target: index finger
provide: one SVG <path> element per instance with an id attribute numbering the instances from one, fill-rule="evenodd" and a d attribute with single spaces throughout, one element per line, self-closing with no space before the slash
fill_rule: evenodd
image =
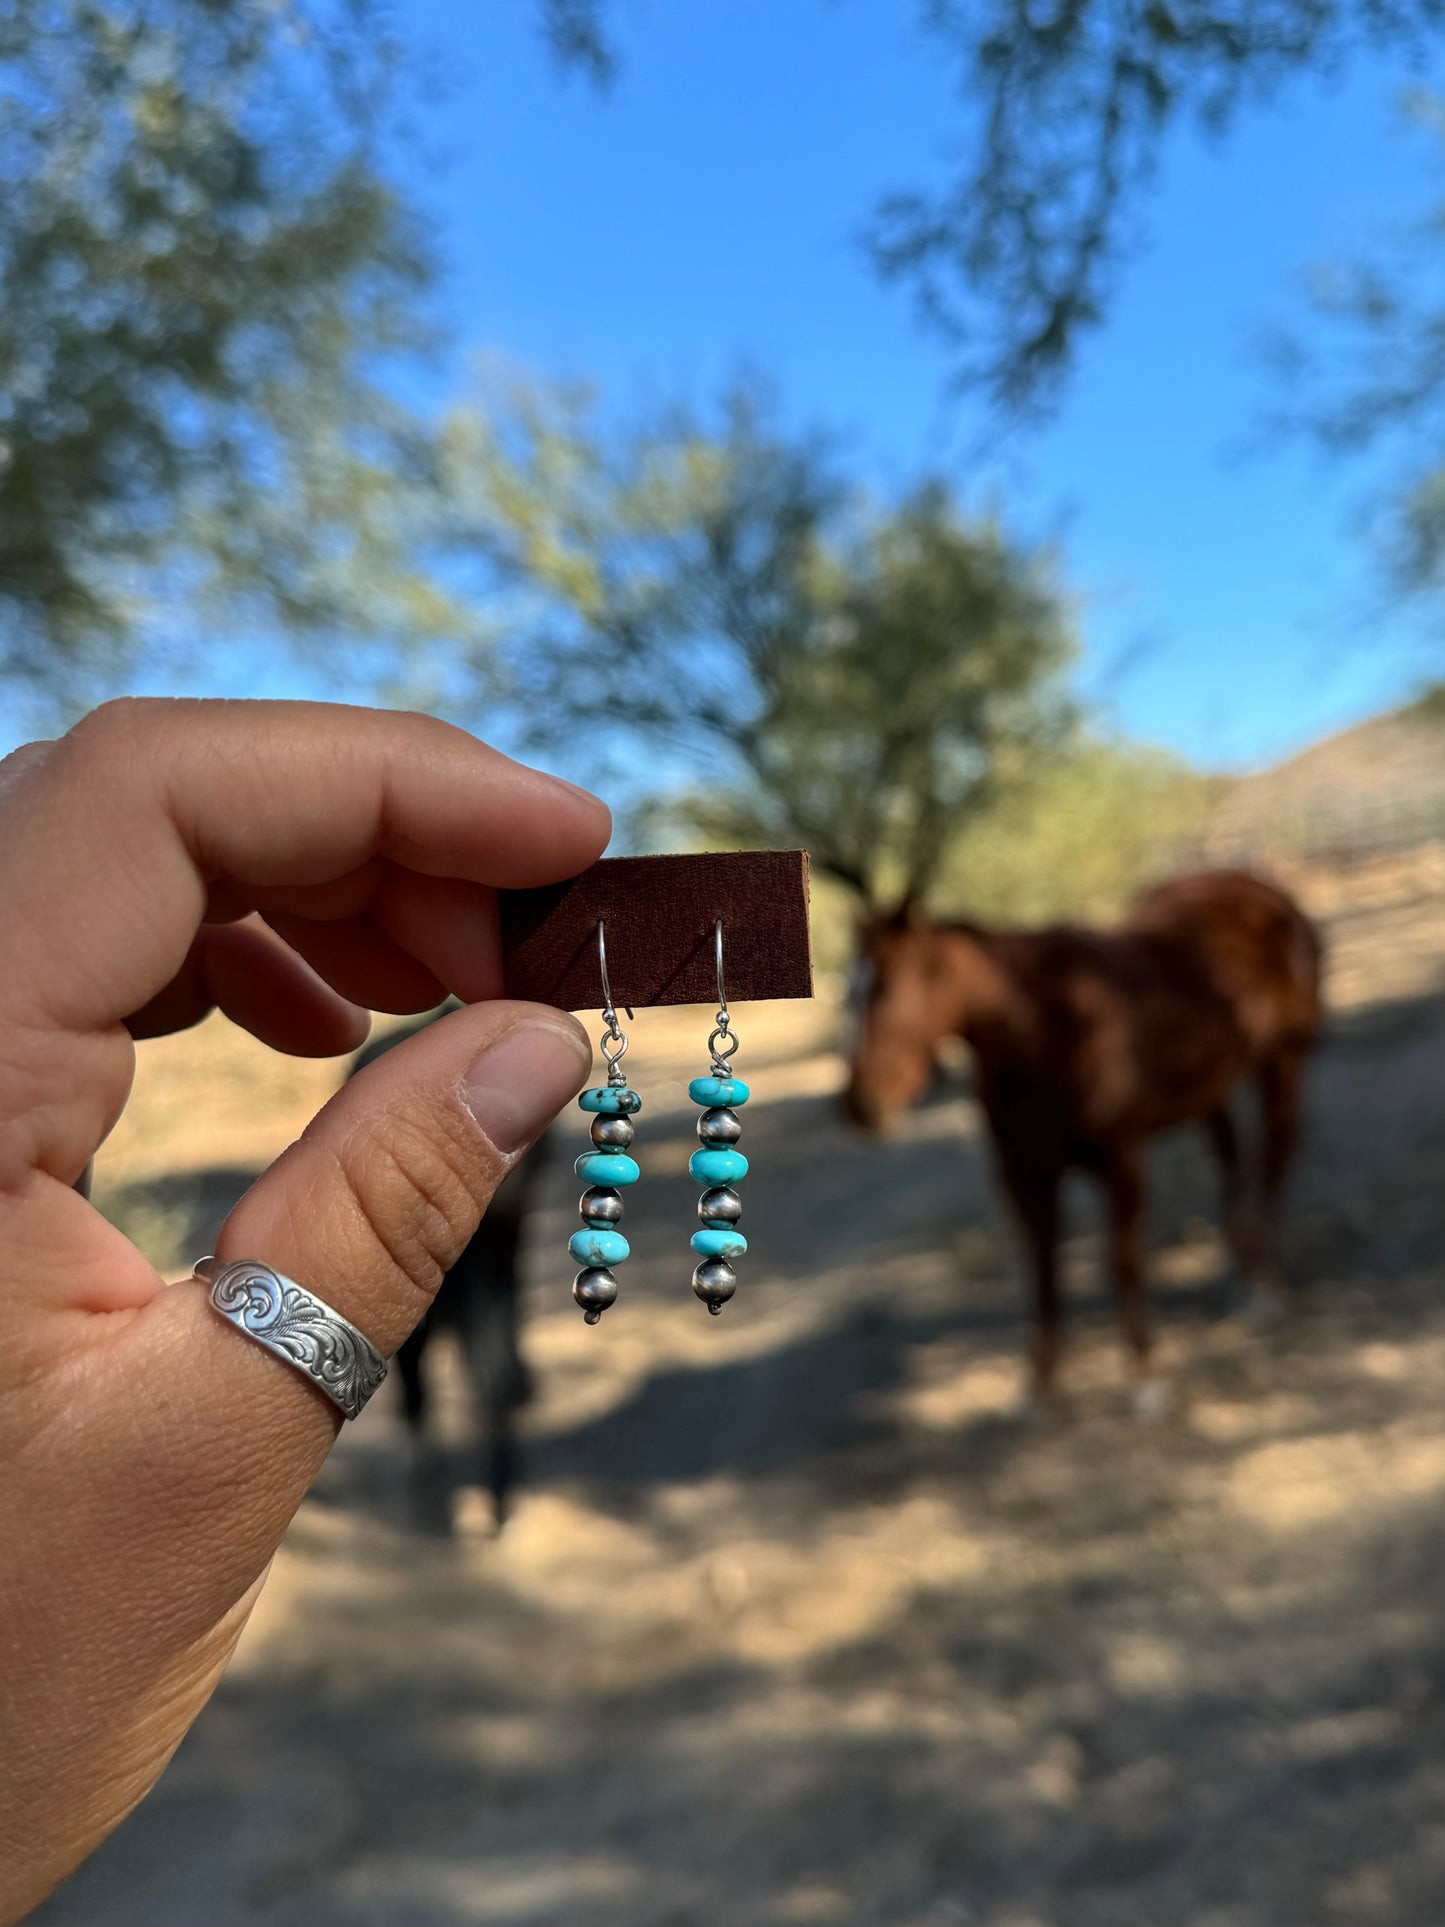
<path id="1" fill-rule="evenodd" d="M 309 703 L 141 700 L 105 705 L 58 742 L 25 752 L 0 772 L 0 906 L 0 1022 L 10 1039 L 0 1113 L 39 1110 L 58 1123 L 57 1110 L 81 1097 L 88 1079 L 107 1088 L 97 1101 L 114 1114 L 124 1100 L 131 1064 L 116 1057 L 114 1028 L 168 984 L 183 963 L 214 883 L 226 879 L 250 888 L 326 884 L 379 857 L 421 874 L 507 888 L 557 880 L 583 869 L 604 847 L 611 822 L 604 804 L 582 790 L 513 761 L 456 728 L 427 716 Z"/>

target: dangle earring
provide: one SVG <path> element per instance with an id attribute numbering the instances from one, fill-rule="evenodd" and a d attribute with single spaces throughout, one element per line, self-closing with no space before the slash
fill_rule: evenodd
<path id="1" fill-rule="evenodd" d="M 592 1114 L 590 1133 L 593 1149 L 578 1156 L 574 1169 L 588 1187 L 578 1203 L 583 1226 L 569 1241 L 569 1253 L 582 1268 L 576 1275 L 572 1293 L 588 1324 L 595 1325 L 617 1296 L 619 1286 L 610 1266 L 623 1262 L 630 1254 L 629 1242 L 616 1227 L 623 1216 L 622 1188 L 637 1182 L 640 1168 L 628 1152 L 635 1135 L 632 1119 L 641 1109 L 641 1096 L 629 1088 L 620 1062 L 629 1044 L 619 1025 L 608 979 L 604 922 L 597 925 L 599 963 L 604 1001 L 601 1053 L 607 1068 L 607 1084 L 583 1091 L 577 1101 L 582 1112 Z"/>
<path id="2" fill-rule="evenodd" d="M 750 1098 L 749 1086 L 731 1073 L 730 1062 L 740 1042 L 731 1028 L 724 986 L 722 921 L 718 919 L 715 928 L 718 1004 L 714 1027 L 708 1040 L 712 1072 L 689 1082 L 689 1097 L 704 1108 L 696 1126 L 702 1147 L 691 1156 L 689 1167 L 692 1178 L 706 1187 L 697 1204 L 702 1227 L 690 1241 L 700 1260 L 692 1275 L 693 1290 L 712 1315 L 718 1315 L 736 1290 L 736 1276 L 730 1261 L 746 1253 L 747 1241 L 737 1228 L 742 1206 L 734 1186 L 748 1173 L 748 1160 L 736 1147 L 742 1128 L 736 1112 Z"/>

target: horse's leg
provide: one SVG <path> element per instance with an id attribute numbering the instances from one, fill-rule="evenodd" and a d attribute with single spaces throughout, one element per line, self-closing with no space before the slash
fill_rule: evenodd
<path id="1" fill-rule="evenodd" d="M 516 1409 L 531 1401 L 535 1392 L 535 1382 L 522 1351 L 521 1338 L 521 1279 L 516 1250 L 499 1274 L 497 1282 L 498 1306 L 501 1325 L 501 1349 L 505 1360 L 504 1395 L 510 1409 Z"/>
<path id="2" fill-rule="evenodd" d="M 504 1523 L 518 1475 L 518 1455 L 513 1414 L 526 1395 L 518 1344 L 519 1273 L 517 1264 L 520 1226 L 506 1221 L 489 1227 L 485 1222 L 478 1239 L 485 1237 L 486 1249 L 469 1268 L 462 1337 L 470 1376 L 481 1450 L 484 1482 L 490 1494 L 497 1528 Z"/>
<path id="3" fill-rule="evenodd" d="M 1032 1393 L 1037 1400 L 1048 1400 L 1054 1388 L 1061 1342 L 1061 1307 L 1058 1266 L 1061 1170 L 1056 1167 L 1011 1164 L 1006 1158 L 1002 1162 L 1004 1181 L 1016 1211 L 1026 1249 L 1034 1295 L 1034 1335 Z"/>
<path id="4" fill-rule="evenodd" d="M 515 1240 L 493 1279 L 493 1329 L 497 1374 L 493 1390 L 490 1481 L 496 1527 L 500 1530 L 508 1515 L 511 1497 L 519 1481 L 521 1466 L 515 1419 L 516 1411 L 533 1397 L 533 1385 L 520 1349 L 521 1280 Z"/>
<path id="5" fill-rule="evenodd" d="M 1151 1375 L 1152 1333 L 1144 1267 L 1144 1191 L 1142 1157 L 1137 1141 L 1115 1147 L 1102 1175 L 1109 1209 L 1112 1266 L 1119 1313 L 1141 1410 L 1158 1407 L 1159 1390 Z"/>
<path id="6" fill-rule="evenodd" d="M 420 1436 L 424 1426 L 426 1399 L 422 1362 L 428 1335 L 428 1324 L 425 1318 L 403 1342 L 396 1355 L 396 1364 L 401 1387 L 403 1415 L 408 1428 L 414 1436 Z"/>
<path id="7" fill-rule="evenodd" d="M 1207 1114 L 1203 1122 L 1220 1170 L 1222 1222 L 1227 1244 L 1241 1283 L 1252 1283 L 1256 1278 L 1260 1263 L 1261 1237 L 1258 1208 L 1246 1175 L 1238 1128 L 1231 1107 L 1226 1102 Z"/>
<path id="8" fill-rule="evenodd" d="M 1263 1115 L 1261 1268 L 1269 1283 L 1282 1292 L 1288 1286 L 1282 1256 L 1280 1216 L 1284 1192 L 1297 1153 L 1301 1131 L 1305 1053 L 1293 1045 L 1279 1047 L 1260 1067 L 1259 1078 Z"/>

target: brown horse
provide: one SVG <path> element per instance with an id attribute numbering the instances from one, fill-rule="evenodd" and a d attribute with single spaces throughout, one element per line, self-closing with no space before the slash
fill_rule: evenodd
<path id="1" fill-rule="evenodd" d="M 1181 877 L 1144 894 L 1123 926 L 1105 933 L 1065 926 L 1027 934 L 917 921 L 904 914 L 869 929 L 863 948 L 867 1002 L 846 1101 L 853 1118 L 869 1129 L 883 1129 L 924 1092 L 942 1039 L 962 1035 L 975 1055 L 979 1093 L 1003 1185 L 1021 1221 L 1037 1302 L 1034 1389 L 1046 1395 L 1053 1385 L 1059 1348 L 1059 1200 L 1064 1173 L 1081 1168 L 1101 1181 L 1108 1204 L 1114 1276 L 1121 1319 L 1137 1379 L 1148 1387 L 1151 1334 L 1143 1271 L 1143 1141 L 1190 1119 L 1203 1122 L 1222 1168 L 1226 1228 L 1239 1268 L 1252 1281 L 1281 1285 L 1277 1212 L 1299 1135 L 1304 1062 L 1320 1028 L 1321 945 L 1312 926 L 1288 895 L 1254 875 L 1221 871 Z M 1245 1161 L 1229 1100 L 1245 1079 L 1259 1087 L 1263 1125 L 1259 1158 Z"/>

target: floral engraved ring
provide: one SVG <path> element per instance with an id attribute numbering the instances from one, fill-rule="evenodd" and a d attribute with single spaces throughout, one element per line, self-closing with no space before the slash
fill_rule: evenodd
<path id="1" fill-rule="evenodd" d="M 258 1261 L 244 1260 L 222 1265 L 213 1257 L 205 1257 L 195 1267 L 195 1276 L 209 1286 L 210 1303 L 223 1318 L 309 1379 L 351 1420 L 357 1417 L 387 1374 L 387 1363 L 365 1335 L 326 1303 L 285 1275 Z"/>

